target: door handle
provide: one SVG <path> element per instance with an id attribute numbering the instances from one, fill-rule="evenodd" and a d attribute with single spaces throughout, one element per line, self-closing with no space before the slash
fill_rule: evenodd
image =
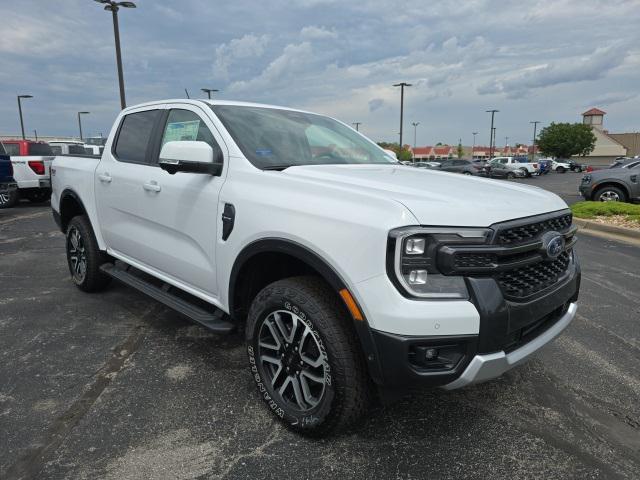
<path id="1" fill-rule="evenodd" d="M 160 184 L 159 186 L 156 181 L 149 181 L 151 182 L 144 183 L 143 186 L 144 190 L 154 192 L 160 192 L 161 190 Z"/>
<path id="2" fill-rule="evenodd" d="M 104 183 L 111 183 L 112 179 L 112 178 L 108 173 L 104 173 L 98 175 L 99 180 Z"/>

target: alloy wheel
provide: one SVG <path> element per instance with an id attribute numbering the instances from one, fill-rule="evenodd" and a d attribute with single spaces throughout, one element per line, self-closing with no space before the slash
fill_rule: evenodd
<path id="1" fill-rule="evenodd" d="M 74 225 L 69 230 L 67 237 L 67 247 L 70 265 L 73 276 L 77 283 L 82 283 L 86 277 L 87 267 L 87 260 L 84 242 L 80 232 Z"/>
<path id="2" fill-rule="evenodd" d="M 608 202 L 613 201 L 617 202 L 620 201 L 620 196 L 615 191 L 607 190 L 601 194 L 599 198 L 601 202 Z"/>
<path id="3" fill-rule="evenodd" d="M 328 374 L 327 355 L 317 335 L 300 316 L 287 310 L 277 310 L 267 315 L 260 326 L 258 349 L 258 360 L 261 370 L 271 386 L 274 395 L 280 398 L 285 404 L 299 411 L 308 411 L 317 406 L 323 398 Z"/>
<path id="4" fill-rule="evenodd" d="M 10 195 L 7 191 L 6 193 L 1 193 L 0 196 L 0 206 L 2 206 L 9 203 L 10 199 Z"/>

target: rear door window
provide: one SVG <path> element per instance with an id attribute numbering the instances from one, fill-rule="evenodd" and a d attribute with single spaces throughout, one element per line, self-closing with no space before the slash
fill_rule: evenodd
<path id="1" fill-rule="evenodd" d="M 19 156 L 20 154 L 19 144 L 5 144 L 5 148 L 8 155 L 13 156 Z"/>
<path id="2" fill-rule="evenodd" d="M 133 163 L 146 163 L 148 149 L 156 121 L 160 114 L 160 110 L 149 110 L 129 114 L 125 116 L 122 121 L 115 146 L 113 151 L 118 161 Z"/>
<path id="3" fill-rule="evenodd" d="M 49 144 L 45 143 L 28 143 L 28 155 L 33 156 L 53 156 L 54 154 Z"/>

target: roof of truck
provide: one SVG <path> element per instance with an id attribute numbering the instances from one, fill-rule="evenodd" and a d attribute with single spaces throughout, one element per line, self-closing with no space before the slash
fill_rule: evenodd
<path id="1" fill-rule="evenodd" d="M 184 103 L 197 105 L 203 103 L 215 106 L 216 105 L 225 105 L 240 106 L 255 107 L 279 109 L 301 112 L 302 113 L 315 113 L 299 109 L 283 106 L 251 102 L 227 100 L 211 99 L 195 99 L 175 98 L 173 99 L 166 99 L 147 102 L 129 106 L 124 110 L 129 110 L 146 106 L 157 105 L 168 103 Z"/>

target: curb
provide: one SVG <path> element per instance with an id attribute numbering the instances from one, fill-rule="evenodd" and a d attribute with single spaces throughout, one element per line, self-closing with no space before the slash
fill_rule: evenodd
<path id="1" fill-rule="evenodd" d="M 591 233 L 610 237 L 614 239 L 620 239 L 621 237 L 630 241 L 636 242 L 640 241 L 640 230 L 638 230 L 622 227 L 604 224 L 584 219 L 576 218 L 574 216 L 574 223 L 578 226 L 579 230 L 585 233 Z"/>

